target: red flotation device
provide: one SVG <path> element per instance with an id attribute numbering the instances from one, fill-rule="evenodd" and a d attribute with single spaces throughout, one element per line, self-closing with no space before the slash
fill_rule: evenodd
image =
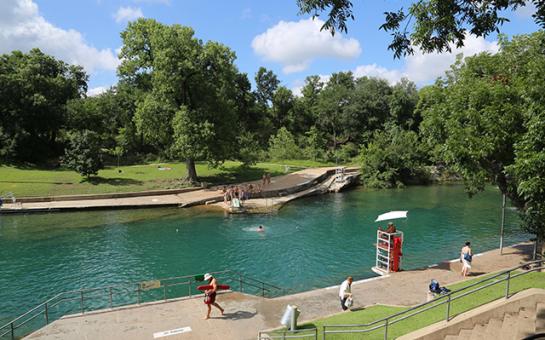
<path id="1" fill-rule="evenodd" d="M 400 271 L 400 256 L 402 256 L 402 242 L 401 237 L 397 236 L 394 236 L 393 241 L 392 261 L 391 267 L 391 271 L 396 272 Z"/>
<path id="2" fill-rule="evenodd" d="M 197 290 L 204 291 L 212 289 L 214 287 L 211 285 L 202 285 L 197 287 Z M 228 285 L 217 285 L 217 290 L 226 290 L 230 289 L 230 286 Z"/>

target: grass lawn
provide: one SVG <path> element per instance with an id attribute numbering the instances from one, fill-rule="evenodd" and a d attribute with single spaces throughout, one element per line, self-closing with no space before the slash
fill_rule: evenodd
<path id="1" fill-rule="evenodd" d="M 301 325 L 301 328 L 318 328 L 320 340 L 323 325 L 356 324 L 363 324 L 378 320 L 406 309 L 402 307 L 392 307 L 377 305 L 362 310 L 337 314 L 333 316 L 318 320 L 314 322 Z M 389 327 L 388 332 L 389 338 L 395 338 L 440 321 L 444 320 L 446 316 L 446 304 L 431 309 L 418 315 L 395 324 Z M 489 287 L 465 297 L 452 301 L 450 313 L 451 317 L 462 313 L 474 308 L 493 301 L 505 295 L 505 282 Z M 530 288 L 541 288 L 545 289 L 545 273 L 538 273 L 534 272 L 511 280 L 510 289 L 510 294 Z M 362 339 L 384 339 L 384 328 L 369 333 L 339 334 L 328 334 L 326 339 L 345 340 Z M 484 279 L 484 277 L 474 279 L 448 286 L 453 291 L 464 287 L 468 285 Z M 358 329 L 357 327 L 346 329 Z"/>
<path id="2" fill-rule="evenodd" d="M 172 169 L 170 170 L 159 170 L 159 164 L 150 164 L 114 167 L 108 167 L 99 171 L 98 177 L 86 181 L 74 171 L 65 169 L 42 169 L 31 167 L 23 167 L 0 165 L 0 196 L 11 191 L 16 197 L 31 196 L 46 196 L 126 192 L 133 192 L 158 189 L 171 189 L 186 186 L 181 179 L 186 176 L 186 168 L 185 163 L 160 163 L 160 167 Z M 197 163 L 197 173 L 201 181 L 217 184 L 240 182 L 260 179 L 264 172 L 268 172 L 275 176 L 298 170 L 303 167 L 314 167 L 332 165 L 310 161 L 294 160 L 277 163 L 259 163 L 249 168 L 243 168 L 239 162 L 228 161 L 218 168 L 209 168 L 206 163 Z M 287 168 L 284 164 L 290 165 Z"/>

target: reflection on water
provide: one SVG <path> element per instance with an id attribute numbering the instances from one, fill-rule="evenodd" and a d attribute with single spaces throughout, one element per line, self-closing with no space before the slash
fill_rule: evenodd
<path id="1" fill-rule="evenodd" d="M 396 223 L 405 234 L 403 268 L 409 269 L 456 257 L 464 241 L 471 240 L 475 252 L 481 252 L 498 246 L 501 197 L 497 190 L 490 190 L 469 199 L 460 185 L 448 186 L 412 187 L 402 190 L 366 191 L 360 190 L 303 199 L 291 203 L 274 215 L 225 215 L 200 208 L 182 209 L 122 210 L 30 215 L 0 216 L 0 321 L 13 317 L 58 292 L 84 287 L 94 287 L 131 281 L 232 269 L 276 285 L 298 291 L 338 284 L 348 273 L 359 279 L 375 275 L 369 270 L 374 263 L 374 248 L 377 224 L 373 222 L 378 214 L 391 210 L 409 210 L 408 220 Z M 528 239 L 518 231 L 516 212 L 507 210 L 506 244 Z M 257 232 L 258 225 L 266 227 L 264 232 Z"/>

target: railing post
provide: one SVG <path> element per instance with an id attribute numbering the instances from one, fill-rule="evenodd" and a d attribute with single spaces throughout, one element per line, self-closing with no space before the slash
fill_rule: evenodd
<path id="1" fill-rule="evenodd" d="M 48 311 L 48 303 L 45 303 L 45 316 L 46 326 L 49 322 Z"/>
<path id="2" fill-rule="evenodd" d="M 506 288 L 505 297 L 506 299 L 509 298 L 510 281 L 511 272 L 509 271 L 507 274 Z"/>
<path id="3" fill-rule="evenodd" d="M 166 290 L 166 286 L 163 286 L 164 300 L 167 301 Z"/>
<path id="4" fill-rule="evenodd" d="M 81 313 L 84 314 L 84 302 L 83 291 L 80 291 L 80 301 Z"/>
<path id="5" fill-rule="evenodd" d="M 265 297 L 265 285 L 263 281 L 262 284 L 262 297 Z"/>
<path id="6" fill-rule="evenodd" d="M 242 279 L 242 274 L 239 274 L 239 286 L 240 292 L 243 292 Z"/>
<path id="7" fill-rule="evenodd" d="M 286 340 L 286 331 L 283 331 L 282 336 L 282 340 Z"/>
<path id="8" fill-rule="evenodd" d="M 386 319 L 385 322 L 384 340 L 387 340 L 388 338 L 388 331 L 389 319 Z"/>
<path id="9" fill-rule="evenodd" d="M 450 319 L 450 315 L 451 301 L 451 293 L 449 293 L 448 296 L 447 306 L 446 317 L 446 318 L 447 323 Z"/>
<path id="10" fill-rule="evenodd" d="M 190 279 L 188 287 L 189 287 L 188 290 L 188 295 L 190 299 L 192 295 L 192 283 L 191 279 Z"/>
<path id="11" fill-rule="evenodd" d="M 113 308 L 113 297 L 112 288 L 110 285 L 109 290 L 109 307 L 112 308 Z"/>
<path id="12" fill-rule="evenodd" d="M 13 322 L 11 322 L 10 325 L 11 335 L 11 339 L 14 340 L 15 340 L 15 330 Z"/>

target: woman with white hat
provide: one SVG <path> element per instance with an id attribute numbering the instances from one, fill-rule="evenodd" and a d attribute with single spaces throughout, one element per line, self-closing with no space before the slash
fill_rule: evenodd
<path id="1" fill-rule="evenodd" d="M 211 307 L 213 305 L 220 310 L 222 316 L 224 311 L 224 310 L 219 304 L 215 302 L 218 286 L 216 278 L 214 278 L 211 274 L 207 273 L 204 275 L 204 279 L 210 283 L 208 284 L 212 286 L 212 288 L 205 291 L 205 297 L 204 302 L 207 306 L 208 307 L 207 314 L 204 318 L 205 319 L 210 319 Z"/>

